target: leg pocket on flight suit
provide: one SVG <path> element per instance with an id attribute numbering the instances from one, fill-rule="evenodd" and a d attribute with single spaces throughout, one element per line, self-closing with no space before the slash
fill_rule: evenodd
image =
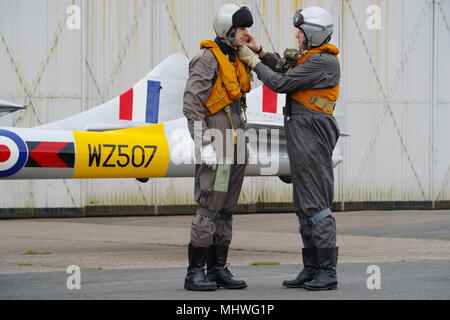
<path id="1" fill-rule="evenodd" d="M 302 162 L 303 163 L 298 163 L 294 165 L 295 171 L 292 175 L 293 181 L 297 185 L 301 188 L 308 188 L 312 186 L 313 184 L 313 177 L 311 173 L 311 169 L 307 164 Z"/>
<path id="2" fill-rule="evenodd" d="M 213 191 L 214 184 L 215 178 L 215 172 L 210 166 L 202 165 L 201 165 L 199 170 L 197 183 L 198 183 L 200 188 L 198 197 L 197 202 L 203 207 L 207 207 L 207 205 L 208 199 Z"/>
<path id="3" fill-rule="evenodd" d="M 213 219 L 197 214 L 193 219 L 191 225 L 191 244 L 197 247 L 206 247 L 210 246 L 213 242 L 213 238 L 215 231 L 215 224 Z"/>
<path id="4" fill-rule="evenodd" d="M 214 244 L 221 245 L 230 245 L 232 238 L 232 220 L 224 220 L 218 219 L 216 222 L 216 228 L 214 238 Z"/>
<path id="5" fill-rule="evenodd" d="M 312 155 L 312 159 L 311 159 L 314 163 L 323 165 L 330 168 L 332 167 L 332 152 L 330 155 L 328 148 L 323 142 L 318 139 L 312 139 L 309 144 L 311 155 Z"/>
<path id="6" fill-rule="evenodd" d="M 339 135 L 339 129 L 336 121 L 333 116 L 323 115 L 315 115 L 312 119 L 312 124 L 314 128 L 315 134 L 311 141 L 311 152 L 314 156 L 314 159 L 318 162 L 328 167 L 332 167 L 332 154 L 337 142 Z"/>

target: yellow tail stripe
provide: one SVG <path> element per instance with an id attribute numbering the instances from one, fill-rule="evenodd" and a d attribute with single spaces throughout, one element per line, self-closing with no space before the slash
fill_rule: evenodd
<path id="1" fill-rule="evenodd" d="M 164 177 L 167 172 L 170 158 L 168 142 L 164 132 L 164 124 L 156 124 L 150 126 L 102 132 L 73 132 L 74 136 L 76 156 L 73 178 L 135 178 Z"/>

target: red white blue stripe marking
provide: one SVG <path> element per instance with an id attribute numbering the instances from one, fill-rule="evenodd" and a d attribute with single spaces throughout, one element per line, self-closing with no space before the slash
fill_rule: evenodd
<path id="1" fill-rule="evenodd" d="M 120 96 L 119 117 L 120 120 L 126 120 L 147 123 L 158 123 L 161 83 L 157 81 L 152 81 L 144 79 L 139 82 L 131 89 Z"/>

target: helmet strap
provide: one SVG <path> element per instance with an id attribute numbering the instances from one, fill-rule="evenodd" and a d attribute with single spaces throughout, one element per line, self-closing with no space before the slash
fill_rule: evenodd
<path id="1" fill-rule="evenodd" d="M 304 35 L 304 39 L 303 44 L 304 47 L 303 50 L 307 50 L 310 49 L 310 41 L 309 41 L 307 36 L 305 32 L 302 30 Z"/>
<path id="2" fill-rule="evenodd" d="M 227 44 L 231 47 L 234 47 L 230 44 L 235 40 L 236 34 L 236 28 L 234 27 L 232 27 L 227 34 L 227 38 L 226 40 Z"/>
<path id="3" fill-rule="evenodd" d="M 305 38 L 304 42 L 303 40 L 304 50 L 308 50 L 309 48 L 309 41 Z"/>

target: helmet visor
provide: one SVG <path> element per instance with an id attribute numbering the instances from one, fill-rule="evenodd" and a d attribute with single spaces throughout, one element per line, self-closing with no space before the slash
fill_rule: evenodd
<path id="1" fill-rule="evenodd" d="M 293 18 L 293 24 L 295 28 L 300 28 L 301 26 L 304 22 L 304 18 L 301 12 L 302 10 L 303 9 L 299 9 L 295 14 Z"/>

